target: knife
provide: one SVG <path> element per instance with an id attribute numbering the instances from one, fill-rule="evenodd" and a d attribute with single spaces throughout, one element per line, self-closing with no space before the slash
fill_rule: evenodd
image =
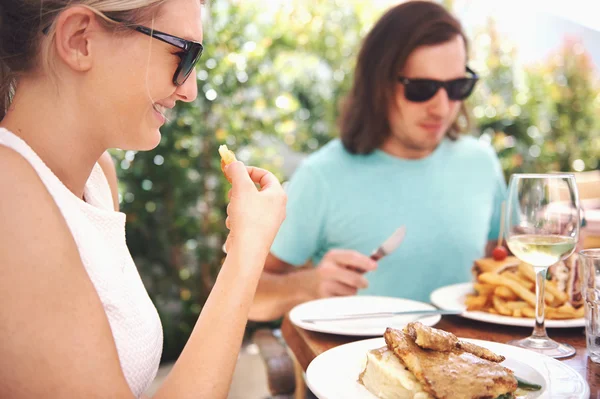
<path id="1" fill-rule="evenodd" d="M 372 260 L 377 261 L 395 251 L 400 245 L 403 241 L 405 237 L 406 232 L 406 228 L 404 225 L 399 228 L 380 246 L 375 250 L 373 252 L 370 257 Z"/>
<path id="2" fill-rule="evenodd" d="M 372 253 L 369 258 L 374 261 L 378 261 L 384 257 L 390 254 L 398 248 L 403 241 L 406 233 L 406 228 L 404 225 L 399 228 L 389 237 L 376 249 Z M 363 270 L 355 267 L 348 266 L 349 269 L 362 274 L 367 272 Z"/>
<path id="3" fill-rule="evenodd" d="M 434 315 L 457 315 L 463 313 L 465 310 L 451 310 L 429 309 L 424 310 L 413 310 L 407 311 L 385 312 L 381 312 L 357 314 L 351 314 L 325 318 L 302 319 L 301 322 L 306 323 L 326 322 L 362 319 L 378 318 L 398 316 L 409 315 L 421 315 L 425 316 Z"/>

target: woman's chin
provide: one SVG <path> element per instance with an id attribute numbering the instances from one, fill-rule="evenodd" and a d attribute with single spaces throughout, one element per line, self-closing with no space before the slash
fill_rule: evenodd
<path id="1" fill-rule="evenodd" d="M 144 131 L 142 132 L 140 145 L 141 145 L 140 150 L 144 151 L 151 150 L 158 146 L 161 140 L 161 134 L 160 129 L 164 126 L 164 122 L 156 123 L 156 120 L 151 120 L 151 123 L 148 123 L 148 125 L 143 127 Z M 155 119 L 156 115 L 150 115 Z M 158 113 L 153 110 L 152 113 Z"/>
<path id="2" fill-rule="evenodd" d="M 160 128 L 156 128 L 148 135 L 144 137 L 148 139 L 143 143 L 143 147 L 139 149 L 142 151 L 148 151 L 153 149 L 157 147 L 159 144 L 161 140 L 161 133 L 159 129 Z"/>
<path id="3" fill-rule="evenodd" d="M 155 128 L 146 128 L 141 132 L 137 138 L 133 140 L 131 139 L 117 147 L 123 150 L 144 151 L 149 151 L 157 147 L 161 140 L 161 134 L 159 128 L 153 127 Z"/>

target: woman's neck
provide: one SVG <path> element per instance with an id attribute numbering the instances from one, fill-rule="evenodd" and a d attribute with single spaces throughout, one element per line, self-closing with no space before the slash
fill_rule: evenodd
<path id="1" fill-rule="evenodd" d="M 38 81 L 22 80 L 19 84 L 14 98 L 9 110 L 0 125 L 21 138 L 28 144 L 68 189 L 81 199 L 83 196 L 84 188 L 95 163 L 105 150 L 94 138 L 94 132 L 89 128 L 95 124 L 86 118 L 78 104 L 70 99 L 69 92 L 59 96 L 55 87 L 49 87 Z"/>

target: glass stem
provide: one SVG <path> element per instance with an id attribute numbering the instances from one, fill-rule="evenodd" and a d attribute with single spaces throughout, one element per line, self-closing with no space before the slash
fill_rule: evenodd
<path id="1" fill-rule="evenodd" d="M 547 271 L 547 267 L 534 267 L 536 275 L 536 310 L 535 325 L 532 337 L 543 339 L 548 338 L 545 327 L 545 287 Z"/>

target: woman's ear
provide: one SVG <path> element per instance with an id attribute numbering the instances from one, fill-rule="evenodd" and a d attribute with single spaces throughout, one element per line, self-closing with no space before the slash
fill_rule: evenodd
<path id="1" fill-rule="evenodd" d="M 56 22 L 56 27 L 55 46 L 58 58 L 62 60 L 66 65 L 76 71 L 81 72 L 87 71 L 91 68 L 93 59 L 92 54 L 93 49 L 91 37 L 91 32 L 101 27 L 96 20 L 96 16 L 94 12 L 86 7 L 78 6 L 74 6 L 67 9 L 60 14 Z"/>

